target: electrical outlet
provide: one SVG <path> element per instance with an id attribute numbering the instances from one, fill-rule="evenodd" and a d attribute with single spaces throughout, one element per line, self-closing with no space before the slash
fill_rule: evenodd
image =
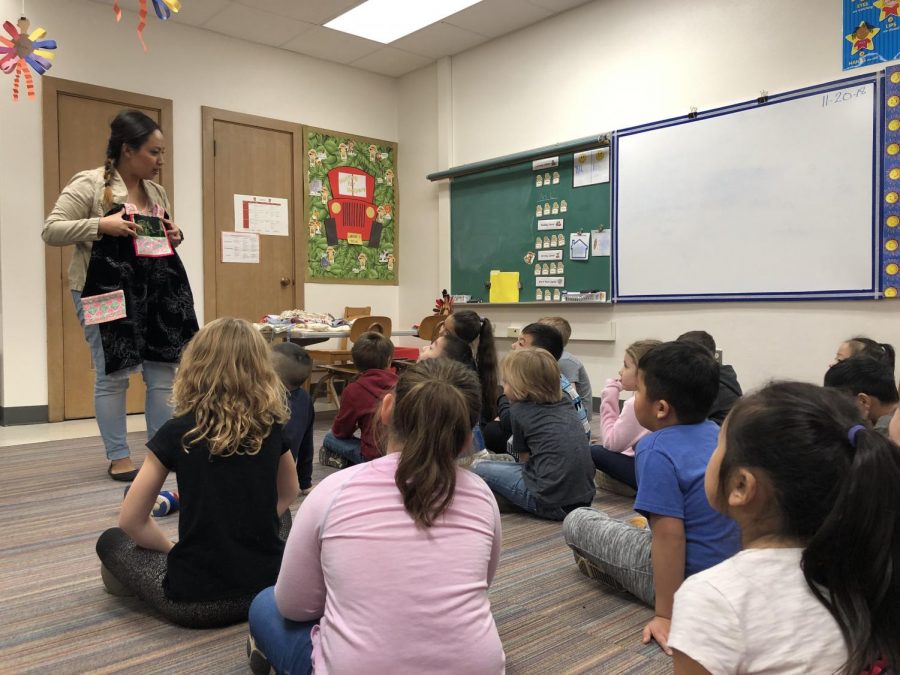
<path id="1" fill-rule="evenodd" d="M 519 337 L 520 330 L 520 326 L 508 326 L 507 328 L 506 337 L 516 339 Z"/>

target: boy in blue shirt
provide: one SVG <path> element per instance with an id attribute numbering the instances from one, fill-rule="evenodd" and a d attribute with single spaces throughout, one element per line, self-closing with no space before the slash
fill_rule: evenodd
<path id="1" fill-rule="evenodd" d="M 626 590 L 656 609 L 654 617 L 643 630 L 644 644 L 654 638 L 666 653 L 672 654 L 667 644 L 675 592 L 686 577 L 717 564 L 740 550 L 740 533 L 734 521 L 716 512 L 707 501 L 704 486 L 705 469 L 718 443 L 719 427 L 706 418 L 718 392 L 720 367 L 704 347 L 690 342 L 668 342 L 653 348 L 638 363 L 638 386 L 635 396 L 635 413 L 640 424 L 653 432 L 640 441 L 636 448 L 637 493 L 634 508 L 649 520 L 650 530 L 632 526 L 593 509 L 584 508 L 571 512 L 563 524 L 566 541 L 573 550 L 577 565 L 584 574 L 619 590 Z"/>
<path id="2" fill-rule="evenodd" d="M 307 495 L 311 489 L 314 451 L 313 439 L 314 407 L 309 394 L 303 389 L 303 385 L 310 375 L 312 368 L 312 360 L 308 353 L 302 346 L 289 342 L 281 342 L 272 345 L 272 354 L 273 366 L 288 392 L 288 406 L 290 410 L 290 418 L 282 427 L 283 447 L 289 447 L 296 463 L 301 495 Z"/>

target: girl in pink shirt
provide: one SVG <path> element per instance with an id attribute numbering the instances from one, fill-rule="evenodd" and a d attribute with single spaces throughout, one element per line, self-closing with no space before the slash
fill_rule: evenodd
<path id="1" fill-rule="evenodd" d="M 250 611 L 249 663 L 253 672 L 328 673 L 379 672 L 402 673 L 503 673 L 506 660 L 488 601 L 488 589 L 497 567 L 501 545 L 500 513 L 491 492 L 478 475 L 457 466 L 456 458 L 469 447 L 480 410 L 480 388 L 477 376 L 463 365 L 441 358 L 422 361 L 403 373 L 394 391 L 386 394 L 378 417 L 388 428 L 386 456 L 332 474 L 319 483 L 301 505 L 289 537 L 277 583 L 256 597 Z"/>
<path id="2" fill-rule="evenodd" d="M 617 379 L 608 379 L 601 393 L 600 418 L 601 416 L 602 445 L 591 445 L 591 454 L 596 469 L 616 480 L 627 485 L 636 490 L 637 484 L 635 476 L 634 447 L 641 438 L 650 432 L 639 424 L 634 413 L 634 398 L 626 400 L 620 411 L 619 397 L 622 390 L 633 391 L 637 388 L 637 368 L 641 357 L 661 342 L 657 340 L 648 339 L 635 342 L 626 349 L 622 368 Z"/>

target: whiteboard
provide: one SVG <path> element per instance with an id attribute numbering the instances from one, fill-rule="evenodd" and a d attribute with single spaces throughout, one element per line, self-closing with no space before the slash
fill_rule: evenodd
<path id="1" fill-rule="evenodd" d="M 701 114 L 695 119 L 682 118 L 617 132 L 614 147 L 614 201 L 613 208 L 616 298 L 621 301 L 656 300 L 876 296 L 876 228 L 878 208 L 879 87 L 874 75 L 774 97 L 761 104 L 754 101 Z"/>

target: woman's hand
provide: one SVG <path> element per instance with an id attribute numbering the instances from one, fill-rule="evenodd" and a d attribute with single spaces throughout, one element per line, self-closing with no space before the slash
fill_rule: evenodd
<path id="1" fill-rule="evenodd" d="M 183 237 L 181 230 L 173 221 L 167 219 L 163 219 L 164 225 L 165 225 L 170 242 L 175 249 L 182 243 Z"/>
<path id="2" fill-rule="evenodd" d="M 119 212 L 100 218 L 98 230 L 101 234 L 116 237 L 123 237 L 128 236 L 133 238 L 137 238 L 140 226 L 124 218 L 124 210 Z"/>

